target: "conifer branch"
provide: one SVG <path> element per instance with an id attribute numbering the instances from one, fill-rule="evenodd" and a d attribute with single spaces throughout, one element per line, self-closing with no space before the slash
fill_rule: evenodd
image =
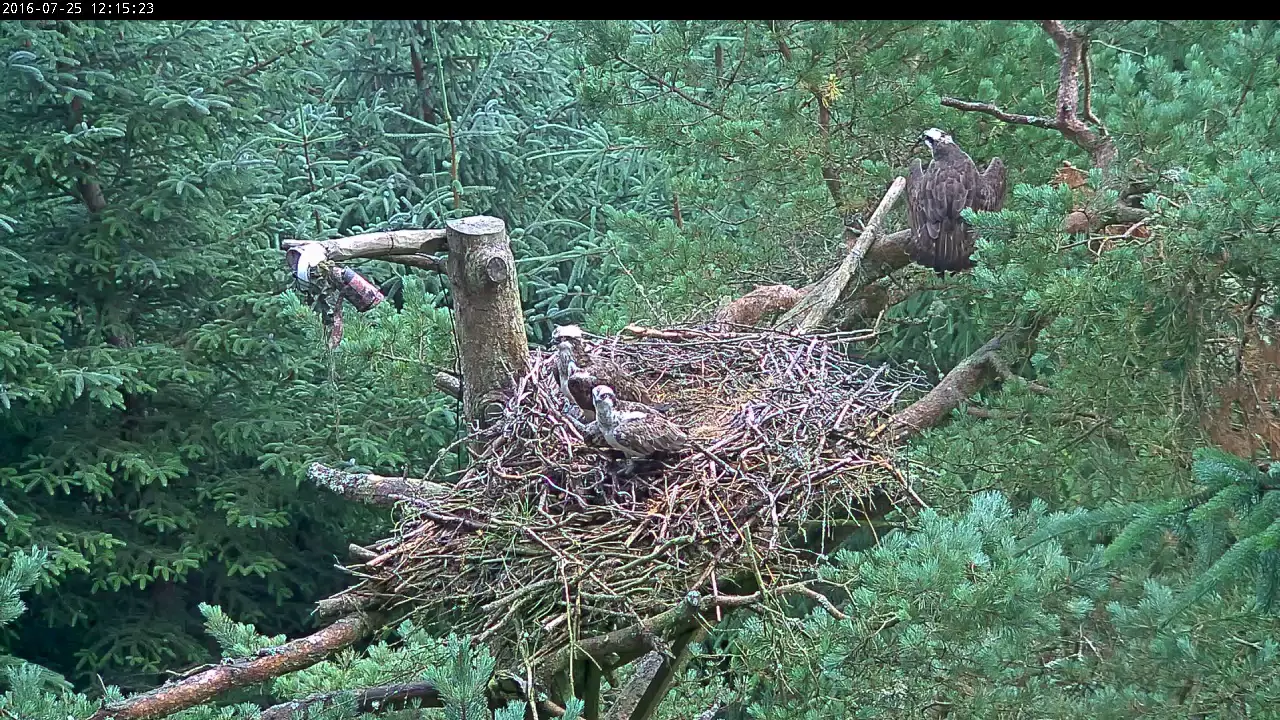
<path id="1" fill-rule="evenodd" d="M 417 38 L 412 38 L 410 42 L 410 57 L 416 88 L 419 94 L 420 102 L 420 112 L 423 121 L 429 124 L 435 124 L 436 120 L 435 113 L 429 102 L 429 91 L 425 75 L 425 69 Z M 424 34 L 419 22 L 414 22 L 414 29 L 420 36 Z"/>
<path id="2" fill-rule="evenodd" d="M 228 662 L 192 676 L 131 697 L 115 705 L 101 708 L 87 720 L 156 720 L 205 703 L 223 693 L 255 685 L 317 664 L 336 651 L 351 645 L 373 632 L 379 623 L 371 616 L 364 614 L 346 617 L 311 635 L 260 652 L 257 656 Z"/>
<path id="3" fill-rule="evenodd" d="M 342 24 L 337 24 L 324 31 L 316 38 L 309 39 L 295 45 L 291 45 L 288 49 L 264 60 L 260 61 L 249 67 L 244 69 L 238 74 L 223 81 L 223 86 L 228 88 L 237 83 L 245 81 L 253 75 L 264 70 L 282 59 L 296 52 L 310 48 L 318 40 L 325 40 L 343 28 Z"/>
<path id="4" fill-rule="evenodd" d="M 1057 131 L 1089 154 L 1095 167 L 1105 171 L 1112 167 L 1118 151 L 1102 124 L 1093 116 L 1091 104 L 1091 88 L 1087 86 L 1092 80 L 1084 39 L 1080 34 L 1068 31 L 1062 22 L 1057 20 L 1043 20 L 1040 25 L 1053 40 L 1059 51 L 1060 63 L 1055 116 L 1049 117 L 1009 113 L 992 104 L 945 97 L 941 99 L 941 105 L 968 112 L 980 112 L 1012 124 L 1028 125 Z M 1081 102 L 1081 74 L 1085 83 L 1083 108 Z M 1096 132 L 1085 120 L 1093 122 L 1099 128 Z M 1081 118 L 1082 111 L 1086 119 Z"/>
<path id="5" fill-rule="evenodd" d="M 620 54 L 615 53 L 613 57 L 617 61 L 642 75 L 660 87 L 668 90 L 691 104 L 704 109 L 723 119 L 729 119 L 721 110 L 686 93 L 673 83 L 664 80 L 637 64 L 629 60 Z"/>

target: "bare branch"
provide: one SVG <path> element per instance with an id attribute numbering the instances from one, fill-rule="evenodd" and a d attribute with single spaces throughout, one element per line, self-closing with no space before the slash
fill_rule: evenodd
<path id="1" fill-rule="evenodd" d="M 355 693 L 356 712 L 361 713 L 372 713 L 403 708 L 413 700 L 421 700 L 421 707 L 437 708 L 443 705 L 438 689 L 432 684 L 425 681 L 366 688 Z M 343 693 L 335 692 L 320 694 L 272 706 L 262 712 L 259 720 L 290 720 L 295 717 L 307 718 L 313 711 L 332 706 Z"/>
<path id="2" fill-rule="evenodd" d="M 1054 118 L 1008 113 L 991 104 L 944 97 L 940 104 L 963 111 L 985 113 L 1006 122 L 1055 130 L 1090 154 L 1094 166 L 1105 171 L 1111 167 L 1117 155 L 1117 150 L 1102 124 L 1093 116 L 1091 104 L 1091 71 L 1088 63 L 1086 43 L 1081 35 L 1067 30 L 1060 20 L 1043 20 L 1040 25 L 1053 40 L 1059 51 L 1060 69 Z M 1080 106 L 1080 87 L 1082 70 L 1084 77 L 1084 107 Z M 1092 122 L 1099 128 L 1096 132 L 1085 120 Z"/>
<path id="3" fill-rule="evenodd" d="M 803 333 L 811 331 L 822 324 L 853 278 L 861 273 L 864 258 L 874 242 L 881 234 L 880 227 L 906 187 L 906 178 L 896 177 L 867 224 L 858 240 L 835 272 L 825 278 L 774 325 L 777 329 Z"/>
<path id="4" fill-rule="evenodd" d="M 942 97 L 940 103 L 944 106 L 968 112 L 978 112 L 992 116 L 1002 121 L 1012 124 L 1026 125 L 1048 129 L 1057 129 L 1057 123 L 1055 119 L 1041 116 L 1009 113 L 990 103 L 971 101 L 948 97 Z"/>
<path id="5" fill-rule="evenodd" d="M 803 297 L 803 293 L 787 285 L 778 285 L 760 286 L 717 311 L 712 319 L 712 323 L 723 323 L 750 326 L 755 326 L 765 317 L 772 314 L 789 310 Z"/>
<path id="6" fill-rule="evenodd" d="M 426 270 L 438 272 L 444 272 L 445 268 L 445 261 L 435 256 L 415 253 L 408 255 L 390 255 L 382 256 L 378 258 L 386 261 Z"/>
<path id="7" fill-rule="evenodd" d="M 390 255 L 429 255 L 444 249 L 446 231 L 441 229 L 422 229 L 418 230 L 401 230 L 364 234 L 341 238 L 319 241 L 288 239 L 282 241 L 282 248 L 288 251 L 298 250 L 304 245 L 315 242 L 324 250 L 326 259 L 339 262 L 359 258 L 383 258 Z"/>
<path id="8" fill-rule="evenodd" d="M 205 703 L 223 693 L 261 683 L 317 664 L 336 651 L 349 646 L 371 633 L 378 625 L 371 616 L 361 614 L 343 618 L 316 633 L 264 651 L 257 656 L 230 662 L 141 694 L 135 695 L 115 705 L 101 708 L 88 720 L 155 720 Z"/>
<path id="9" fill-rule="evenodd" d="M 1024 383 L 1028 390 L 1042 394 L 1050 393 L 1049 389 L 1013 375 L 998 354 L 1003 347 L 1025 343 L 1036 336 L 1053 319 L 1052 315 L 1038 317 L 1029 327 L 1012 330 L 992 339 L 958 364 L 926 395 L 893 415 L 886 423 L 869 434 L 868 439 L 873 439 L 887 432 L 892 439 L 900 441 L 916 435 L 925 429 L 940 425 L 952 411 L 980 391 L 993 379 L 1003 377 Z"/>
<path id="10" fill-rule="evenodd" d="M 604 720 L 630 720 L 641 705 L 641 701 L 655 683 L 667 660 L 662 654 L 656 651 L 649 651 L 639 662 L 634 675 L 623 686 L 615 703 L 604 716 Z"/>
<path id="11" fill-rule="evenodd" d="M 349 615 L 372 608 L 377 599 L 366 595 L 361 595 L 347 592 L 317 601 L 314 615 L 322 620 L 335 617 Z"/>
<path id="12" fill-rule="evenodd" d="M 436 374 L 434 378 L 434 386 L 442 392 L 458 400 L 462 400 L 462 383 L 460 378 L 448 372 L 441 371 Z"/>
<path id="13" fill-rule="evenodd" d="M 903 440 L 917 434 L 923 430 L 940 424 L 950 412 L 985 386 L 996 373 L 992 359 L 1003 344 L 1003 338 L 995 337 L 957 365 L 926 395 L 892 416 L 886 424 L 871 434 L 872 438 L 887 431 L 894 440 Z"/>
<path id="14" fill-rule="evenodd" d="M 405 499 L 422 500 L 445 495 L 449 491 L 444 486 L 426 480 L 403 477 L 390 477 L 367 473 L 350 473 L 314 462 L 308 470 L 308 478 L 319 486 L 352 500 L 371 505 L 389 507 Z"/>
<path id="15" fill-rule="evenodd" d="M 307 49 L 318 40 L 326 39 L 342 29 L 342 25 L 336 25 L 322 32 L 318 38 L 312 38 L 295 45 L 290 43 L 287 50 L 267 59 L 260 61 L 252 66 L 245 68 L 237 75 L 229 77 L 223 81 L 224 87 L 229 87 L 235 84 L 246 80 L 253 75 L 263 70 L 295 52 Z"/>
<path id="16" fill-rule="evenodd" d="M 667 89 L 691 104 L 704 109 L 724 119 L 729 119 L 723 112 L 709 104 L 691 96 L 674 84 L 663 79 L 619 54 L 615 54 L 614 59 L 641 74 L 661 88 Z"/>
<path id="17" fill-rule="evenodd" d="M 351 558 L 359 562 L 366 562 L 377 557 L 377 553 L 370 550 L 359 545 L 353 543 L 348 545 L 348 553 Z"/>

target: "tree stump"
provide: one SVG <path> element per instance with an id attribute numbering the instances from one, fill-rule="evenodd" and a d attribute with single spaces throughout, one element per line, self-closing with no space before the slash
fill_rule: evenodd
<path id="1" fill-rule="evenodd" d="M 526 372 L 528 360 L 528 349 L 514 259 L 504 221 L 491 216 L 476 216 L 449 221 L 445 226 L 448 251 L 446 266 L 456 314 L 456 333 L 462 377 L 463 405 L 466 418 L 485 427 L 500 416 L 505 399 L 513 388 L 515 380 Z"/>

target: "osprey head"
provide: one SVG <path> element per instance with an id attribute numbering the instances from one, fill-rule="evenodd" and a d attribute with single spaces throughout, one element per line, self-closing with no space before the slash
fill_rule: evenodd
<path id="1" fill-rule="evenodd" d="M 614 391 L 611 387 L 604 385 L 598 385 L 593 388 L 592 393 L 594 403 L 598 406 L 602 404 L 612 405 L 615 399 L 615 395 Z"/>
<path id="2" fill-rule="evenodd" d="M 936 148 L 940 145 L 954 143 L 952 137 L 945 132 L 937 128 L 930 128 L 922 133 L 920 140 L 930 149 L 931 153 L 936 152 Z"/>
<path id="3" fill-rule="evenodd" d="M 552 336 L 552 342 L 557 344 L 563 341 L 575 342 L 583 339 L 583 333 L 580 327 L 576 325 L 558 325 L 553 329 Z"/>

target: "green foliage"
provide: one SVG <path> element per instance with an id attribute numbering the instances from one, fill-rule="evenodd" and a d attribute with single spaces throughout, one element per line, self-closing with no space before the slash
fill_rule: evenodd
<path id="1" fill-rule="evenodd" d="M 424 676 L 439 689 L 444 704 L 446 720 L 464 720 L 487 717 L 489 713 L 485 693 L 489 679 L 493 673 L 495 661 L 485 648 L 478 648 L 474 654 L 470 640 L 451 636 L 448 640 L 449 661 L 442 667 L 428 669 Z"/>
<path id="2" fill-rule="evenodd" d="M 1214 448 L 1199 449 L 1192 470 L 1200 490 L 1191 500 L 1132 504 L 1096 510 L 1078 509 L 1052 517 L 1025 545 L 1030 547 L 1050 539 L 1084 531 L 1095 531 L 1125 524 L 1104 552 L 1104 561 L 1113 564 L 1132 561 L 1134 556 L 1163 550 L 1168 543 L 1161 533 L 1169 532 L 1194 550 L 1194 561 L 1187 570 L 1192 578 L 1188 587 L 1169 605 L 1170 620 L 1212 594 L 1226 593 L 1242 581 L 1252 579 L 1255 591 L 1255 610 L 1267 611 L 1275 607 L 1277 582 L 1276 548 L 1280 540 L 1280 497 L 1275 493 L 1280 467 L 1273 463 L 1265 474 L 1249 462 Z"/>
<path id="3" fill-rule="evenodd" d="M 0 449 L 0 484 L 12 490 L 4 542 L 46 545 L 54 561 L 49 586 L 32 600 L 36 620 L 20 628 L 20 643 L 44 663 L 145 687 L 164 666 L 206 661 L 214 647 L 194 635 L 192 610 L 205 600 L 280 632 L 307 628 L 309 603 L 340 586 L 331 561 L 348 543 L 375 533 L 382 516 L 349 508 L 306 484 L 305 467 L 316 460 L 423 472 L 456 435 L 456 405 L 429 388 L 436 369 L 453 364 L 452 319 L 441 278 L 374 262 L 357 266 L 393 298 L 365 316 L 347 312 L 343 344 L 330 353 L 316 319 L 291 291 L 280 296 L 278 237 L 317 239 L 384 229 L 431 226 L 466 213 L 486 212 L 506 218 L 516 248 L 531 334 L 545 338 L 551 320 L 579 319 L 610 292 L 616 270 L 601 262 L 606 214 L 650 205 L 664 178 L 642 151 L 576 107 L 565 51 L 536 23 L 430 22 L 10 24 L 0 36 L 12 52 L 0 80 L 6 102 L 0 133 L 16 154 L 5 170 L 0 335 L 0 430 L 13 440 Z M 121 598 L 107 607 L 92 596 L 106 591 Z"/>
<path id="4" fill-rule="evenodd" d="M 527 22 L 399 21 L 364 24 L 367 42 L 345 44 L 341 62 L 333 70 L 345 80 L 332 101 L 348 115 L 369 114 L 369 124 L 351 153 L 362 158 L 375 149 L 387 158 L 380 206 L 354 208 L 340 201 L 328 204 L 343 220 L 333 228 L 344 234 L 391 227 L 438 227 L 448 218 L 477 213 L 494 214 L 507 222 L 519 270 L 523 305 L 532 339 L 546 341 L 554 323 L 579 322 L 597 312 L 608 314 L 620 276 L 605 230 L 616 212 L 646 212 L 663 203 L 665 175 L 640 146 L 584 110 L 574 94 L 572 48 L 553 39 L 557 32 L 551 24 Z M 349 197 L 353 189 L 345 185 L 334 192 Z"/>
<path id="5" fill-rule="evenodd" d="M 1213 420 L 1234 386 L 1267 370 L 1250 352 L 1273 353 L 1278 297 L 1280 41 L 1274 22 L 1069 22 L 1089 37 L 1089 104 L 1120 151 L 1113 178 L 1093 170 L 1084 189 L 1050 184 L 1064 160 L 1086 168 L 1090 157 L 1060 133 L 940 106 L 946 96 L 990 102 L 1011 113 L 1052 115 L 1059 71 L 1056 48 L 1036 22 L 641 21 L 571 22 L 358 22 L 10 24 L 2 28 L 0 144 L 12 149 L 0 186 L 0 510 L 10 575 L 0 576 L 0 622 L 16 619 L 26 589 L 33 616 L 6 628 L 3 648 L 87 681 L 94 673 L 132 689 L 153 684 L 160 669 L 262 652 L 307 626 L 310 603 L 346 581 L 330 569 L 349 541 L 370 537 L 386 518 L 343 506 L 305 483 L 305 466 L 316 460 L 420 474 L 456 436 L 457 404 L 428 389 L 434 372 L 455 362 L 447 287 L 438 275 L 374 262 L 356 264 L 390 299 L 367 314 L 346 313 L 343 343 L 332 351 L 312 310 L 283 285 L 278 241 L 431 226 L 474 212 L 502 216 L 514 242 L 530 340 L 545 341 L 552 323 L 581 322 L 598 331 L 700 315 L 759 283 L 807 284 L 831 267 L 912 155 L 920 129 L 944 126 L 975 159 L 1004 158 L 1012 190 L 1003 212 L 968 217 L 980 233 L 975 271 L 939 282 L 906 270 L 879 284 L 898 303 L 845 321 L 882 330 L 868 354 L 943 374 L 989 338 L 1016 326 L 1040 328 L 1008 368 L 1031 381 L 996 383 L 906 450 L 932 506 L 869 551 L 840 553 L 820 574 L 847 620 L 783 605 L 725 626 L 703 646 L 662 713 L 687 718 L 723 701 L 751 717 L 1109 717 L 1262 715 L 1279 698 L 1274 611 L 1280 578 L 1280 470 L 1203 447 L 1209 434 L 1263 435 L 1257 423 Z M 338 692 L 323 718 L 356 718 L 355 688 L 430 678 L 447 702 L 433 717 L 485 717 L 494 661 L 485 648 L 404 625 L 397 637 L 273 681 L 277 700 Z M 32 666 L 14 663 L 0 709 L 41 720 L 84 717 L 95 704 Z M 1151 216 L 1141 228 L 1106 227 L 1088 238 L 1062 230 L 1067 211 L 1111 207 L 1129 184 Z M 188 709 L 182 720 L 253 718 L 256 704 Z M 49 553 L 44 576 L 18 549 L 36 545 Z M 493 714 L 510 720 L 526 710 L 517 702 Z"/>
<path id="6" fill-rule="evenodd" d="M 722 642 L 718 654 L 705 647 L 692 666 L 727 666 L 728 672 L 669 701 L 669 717 L 687 717 L 687 707 L 708 707 L 710 697 L 741 707 L 750 718 L 912 717 L 942 706 L 950 717 L 1018 717 L 1033 709 L 1037 717 L 1123 718 L 1151 712 L 1172 718 L 1260 713 L 1280 695 L 1276 617 L 1245 611 L 1225 616 L 1209 606 L 1167 622 L 1178 601 L 1173 588 L 1139 574 L 1119 580 L 1107 570 L 1099 548 L 1060 545 L 1056 540 L 1026 543 L 1052 522 L 1042 502 L 1016 513 L 1002 494 L 986 493 L 975 496 L 966 511 L 949 518 L 926 509 L 909 532 L 891 534 L 872 550 L 860 553 L 840 552 L 820 573 L 848 617 L 839 621 L 818 608 L 780 618 L 774 613 L 756 616 Z"/>
<path id="7" fill-rule="evenodd" d="M 331 566 L 348 542 L 374 533 L 381 516 L 350 508 L 303 482 L 308 462 L 356 457 L 364 463 L 405 463 L 410 456 L 426 460 L 453 438 L 453 423 L 440 398 L 387 390 L 422 386 L 429 373 L 416 365 L 443 352 L 404 334 L 442 323 L 419 293 L 389 346 L 411 359 L 396 375 L 337 361 L 325 350 L 313 316 L 289 295 L 279 296 L 280 258 L 273 235 L 288 232 L 290 216 L 311 215 L 326 199 L 288 193 L 300 150 L 286 142 L 266 142 L 276 114 L 306 120 L 308 109 L 280 112 L 307 97 L 308 55 L 291 56 L 291 48 L 334 35 L 341 27 L 321 24 L 13 24 L 0 31 L 5 46 L 17 49 L 0 79 L 6 101 L 0 133 L 16 153 L 5 169 L 4 203 L 18 209 L 0 258 L 0 379 L 4 400 L 0 414 L 0 477 L 13 518 L 4 525 L 4 546 L 38 544 L 51 552 L 49 579 L 30 600 L 33 614 L 6 643 L 31 659 L 89 680 L 95 673 L 131 687 L 148 687 L 162 668 L 208 660 L 215 648 L 196 631 L 194 608 L 207 599 L 282 632 L 308 628 L 311 602 L 344 582 Z M 280 61 L 252 72 L 260 57 L 279 54 Z M 323 166 L 330 162 L 312 147 L 310 159 Z"/>

